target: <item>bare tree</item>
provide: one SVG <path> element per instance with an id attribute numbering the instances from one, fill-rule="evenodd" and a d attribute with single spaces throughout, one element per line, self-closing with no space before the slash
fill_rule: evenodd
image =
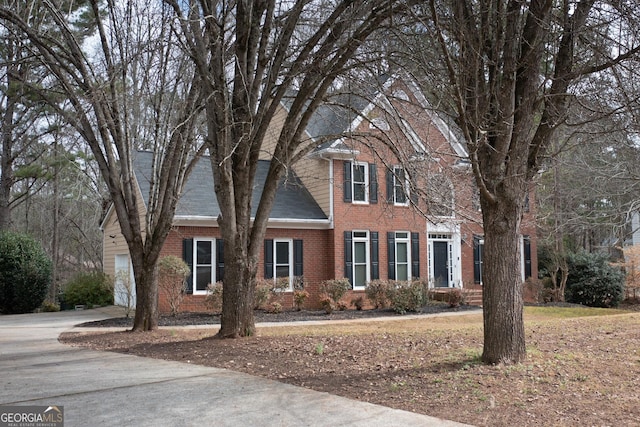
<path id="1" fill-rule="evenodd" d="M 415 33 L 424 41 L 415 50 L 421 57 L 432 59 L 423 73 L 429 77 L 428 85 L 444 102 L 448 103 L 467 142 L 472 167 L 479 190 L 485 235 L 484 282 L 484 349 L 482 358 L 486 363 L 519 362 L 525 358 L 525 344 L 518 236 L 526 193 L 540 166 L 542 157 L 552 143 L 555 129 L 567 119 L 566 113 L 577 94 L 590 89 L 588 77 L 612 80 L 610 71 L 635 59 L 639 49 L 638 42 L 633 36 L 637 31 L 638 5 L 634 2 L 614 2 L 587 0 L 555 2 L 551 0 L 522 1 L 430 0 L 421 16 L 422 24 Z M 433 44 L 425 41 L 434 41 L 439 50 L 434 60 Z M 617 91 L 612 83 L 608 96 Z"/>
<path id="2" fill-rule="evenodd" d="M 322 102 L 328 90 L 345 70 L 365 39 L 411 3 L 387 0 L 359 1 L 243 1 L 233 2 L 164 0 L 171 6 L 182 23 L 182 33 L 201 80 L 206 101 L 207 143 L 210 152 L 216 194 L 221 211 L 218 221 L 224 242 L 225 268 L 223 307 L 219 337 L 249 336 L 254 333 L 253 300 L 259 254 L 279 179 L 291 164 L 309 152 L 315 145 L 303 135 L 310 118 Z M 271 164 L 256 214 L 252 219 L 251 190 L 254 186 L 258 159 L 268 151 Z M 276 115 L 284 111 L 283 102 L 287 107 L 281 128 L 270 148 L 264 143 Z"/>
<path id="3" fill-rule="evenodd" d="M 30 57 L 30 46 L 28 40 L 23 39 L 6 27 L 0 29 L 0 141 L 0 230 L 9 228 L 11 221 L 11 210 L 23 202 L 33 190 L 29 184 L 33 184 L 35 180 L 41 177 L 38 159 L 46 149 L 46 145 L 37 143 L 40 138 L 48 132 L 47 126 L 42 124 L 42 119 L 47 113 L 46 108 L 34 97 L 29 85 L 38 84 L 44 79 L 44 68 Z M 39 7 L 32 2 L 1 0 L 0 5 L 10 8 L 25 19 L 30 19 L 34 26 L 43 25 L 42 17 L 39 13 Z M 23 188 L 28 191 L 19 191 Z"/>
<path id="4" fill-rule="evenodd" d="M 621 111 L 620 117 L 608 116 L 572 129 L 564 126 L 557 132 L 549 158 L 544 165 L 538 189 L 539 215 L 542 248 L 546 250 L 547 265 L 543 266 L 557 288 L 555 298 L 564 300 L 564 286 L 568 275 L 566 259 L 567 252 L 586 251 L 608 251 L 613 260 L 619 260 L 623 257 L 622 248 L 625 240 L 631 237 L 630 217 L 640 204 L 640 183 L 634 175 L 640 151 L 635 139 L 628 111 Z M 585 114 L 572 112 L 570 117 L 586 119 Z"/>
<path id="5" fill-rule="evenodd" d="M 194 131 L 200 112 L 200 82 L 173 39 L 171 12 L 152 1 L 124 2 L 108 2 L 104 8 L 99 0 L 89 0 L 83 12 L 97 29 L 95 44 L 82 47 L 73 19 L 79 15 L 48 1 L 42 2 L 43 12 L 51 24 L 45 27 L 37 27 L 8 7 L 0 7 L 0 20 L 9 30 L 29 39 L 35 56 L 50 72 L 54 80 L 48 87 L 39 91 L 39 96 L 79 133 L 90 147 L 106 185 L 124 237 L 128 245 L 136 284 L 136 311 L 133 330 L 149 330 L 157 328 L 157 263 L 160 251 L 172 224 L 174 212 L 186 178 L 201 149 Z M 136 149 L 152 149 L 154 153 L 146 216 L 141 217 L 133 167 Z"/>

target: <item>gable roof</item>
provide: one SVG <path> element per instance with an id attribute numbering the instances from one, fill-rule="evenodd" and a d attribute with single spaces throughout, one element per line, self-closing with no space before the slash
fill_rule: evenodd
<path id="1" fill-rule="evenodd" d="M 220 213 L 220 208 L 214 190 L 214 181 L 209 156 L 203 156 L 197 162 L 185 185 L 183 192 L 177 206 L 175 215 L 176 219 L 216 219 Z M 289 174 L 280 181 L 277 190 L 273 208 L 269 220 L 315 221 L 320 220 L 327 220 L 327 217 L 294 172 L 290 169 Z M 139 187 L 146 206 L 148 202 L 153 153 L 146 151 L 137 152 L 134 162 L 134 168 Z M 255 216 L 269 167 L 270 161 L 259 161 L 254 188 L 252 194 L 252 217 Z"/>
<path id="2" fill-rule="evenodd" d="M 342 94 L 334 98 L 334 104 L 321 106 L 311 118 L 307 131 L 310 136 L 316 139 L 329 135 L 335 135 L 335 137 L 318 145 L 313 153 L 317 154 L 326 153 L 330 155 L 341 154 L 357 155 L 358 153 L 345 142 L 344 134 L 358 127 L 372 109 L 379 107 L 384 109 L 391 108 L 391 102 L 385 93 L 399 77 L 391 78 L 385 77 L 378 80 L 377 85 L 370 85 L 363 96 Z M 427 114 L 436 128 L 447 140 L 456 154 L 463 159 L 468 157 L 465 145 L 456 130 L 456 126 L 449 120 L 443 119 L 431 105 L 414 80 L 406 76 L 403 81 Z M 405 119 L 399 124 L 412 144 L 417 148 L 425 146 Z"/>

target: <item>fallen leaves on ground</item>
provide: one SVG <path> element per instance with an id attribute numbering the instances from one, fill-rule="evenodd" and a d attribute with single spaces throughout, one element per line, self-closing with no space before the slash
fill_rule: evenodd
<path id="1" fill-rule="evenodd" d="M 215 329 L 165 329 L 146 333 L 116 332 L 66 333 L 60 340 L 73 345 L 229 369 L 368 402 L 480 426 L 636 426 L 640 421 L 640 313 L 609 316 L 527 321 L 527 361 L 516 365 L 485 365 L 480 362 L 482 347 L 482 317 L 477 314 L 442 319 L 424 318 L 409 320 L 321 326 L 261 328 L 257 337 L 228 340 L 214 339 Z"/>

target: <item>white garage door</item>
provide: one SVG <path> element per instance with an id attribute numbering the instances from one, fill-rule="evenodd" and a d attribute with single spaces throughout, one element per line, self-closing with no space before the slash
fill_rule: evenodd
<path id="1" fill-rule="evenodd" d="M 132 308 L 135 308 L 136 304 L 135 282 L 128 254 L 115 255 L 115 273 L 114 296 L 114 304 L 120 306 Z"/>

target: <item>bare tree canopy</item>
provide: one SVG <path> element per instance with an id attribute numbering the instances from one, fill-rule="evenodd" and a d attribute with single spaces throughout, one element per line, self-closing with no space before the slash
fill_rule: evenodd
<path id="1" fill-rule="evenodd" d="M 200 109 L 200 85 L 190 62 L 185 62 L 182 52 L 174 39 L 171 12 L 150 1 L 107 3 L 89 0 L 76 12 L 50 1 L 31 3 L 39 5 L 49 24 L 40 26 L 6 5 L 0 8 L 0 21 L 7 30 L 21 39 L 28 39 L 35 58 L 50 71 L 51 78 L 38 89 L 38 96 L 78 132 L 90 147 L 106 185 L 123 235 L 128 245 L 136 283 L 137 307 L 133 330 L 149 330 L 157 327 L 157 259 L 172 224 L 173 214 L 185 180 L 201 146 L 194 132 Z M 137 149 L 151 149 L 154 153 L 149 199 L 145 218 L 139 210 L 140 202 L 133 169 L 135 154 Z M 79 13 L 96 28 L 94 43 L 84 44 L 73 20 Z"/>
<path id="2" fill-rule="evenodd" d="M 252 309 L 258 258 L 279 179 L 291 164 L 309 152 L 315 146 L 305 136 L 305 129 L 310 119 L 337 78 L 345 73 L 368 37 L 405 9 L 408 3 L 386 0 L 362 1 L 243 1 L 233 2 L 164 0 L 172 7 L 182 24 L 182 34 L 201 80 L 206 101 L 207 137 L 215 183 L 215 190 L 222 213 L 218 220 L 224 241 L 225 267 L 224 297 L 220 337 L 233 337 L 252 335 L 255 329 Z M 251 218 L 251 196 L 258 160 L 267 150 L 271 163 L 255 218 Z M 265 144 L 266 136 L 277 114 L 283 112 L 283 103 L 287 108 L 281 129 L 270 147 Z"/>
<path id="3" fill-rule="evenodd" d="M 588 0 L 555 2 L 551 0 L 530 1 L 446 1 L 430 0 L 418 16 L 422 23 L 413 31 L 409 49 L 410 53 L 421 61 L 426 90 L 433 91 L 455 118 L 466 140 L 475 177 L 479 189 L 485 234 L 484 285 L 484 345 L 483 360 L 490 363 L 522 361 L 525 356 L 525 343 L 522 313 L 523 308 L 518 237 L 524 202 L 530 184 L 538 172 L 545 153 L 553 141 L 555 129 L 567 121 L 567 112 L 572 102 L 579 102 L 580 94 L 593 90 L 591 84 L 594 79 L 604 79 L 610 82 L 608 98 L 622 99 L 614 72 L 633 69 L 640 48 L 638 15 L 640 6 L 635 2 L 615 2 Z M 621 106 L 613 101 L 607 107 L 612 110 Z M 425 57 L 431 61 L 425 66 Z"/>

